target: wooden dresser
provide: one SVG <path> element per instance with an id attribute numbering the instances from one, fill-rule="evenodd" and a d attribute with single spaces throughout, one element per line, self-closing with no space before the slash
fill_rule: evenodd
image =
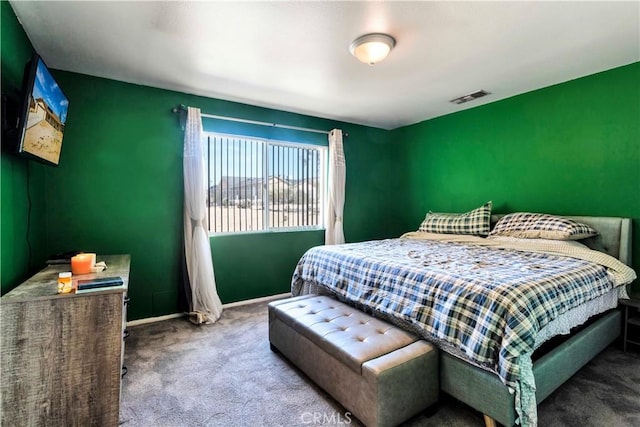
<path id="1" fill-rule="evenodd" d="M 0 371 L 1 385 L 0 426 L 117 426 L 119 422 L 119 406 L 124 348 L 123 336 L 126 323 L 126 295 L 129 277 L 130 255 L 97 256 L 97 261 L 105 261 L 108 267 L 103 273 L 74 276 L 73 280 L 121 276 L 125 287 L 81 294 L 57 294 L 57 278 L 59 272 L 70 271 L 70 264 L 49 266 L 5 295 L 0 300 Z"/>

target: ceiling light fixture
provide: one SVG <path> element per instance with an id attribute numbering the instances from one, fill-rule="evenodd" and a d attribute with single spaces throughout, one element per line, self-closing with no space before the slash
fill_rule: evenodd
<path id="1" fill-rule="evenodd" d="M 396 43 L 395 39 L 387 34 L 377 33 L 371 33 L 359 37 L 352 42 L 349 49 L 352 55 L 362 62 L 371 65 L 373 65 L 385 59 Z"/>

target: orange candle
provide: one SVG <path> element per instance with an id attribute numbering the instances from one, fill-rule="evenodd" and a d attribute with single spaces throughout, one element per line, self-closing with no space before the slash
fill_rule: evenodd
<path id="1" fill-rule="evenodd" d="M 87 274 L 92 272 L 92 268 L 95 264 L 96 254 L 92 253 L 81 253 L 71 258 L 71 267 L 73 275 Z"/>

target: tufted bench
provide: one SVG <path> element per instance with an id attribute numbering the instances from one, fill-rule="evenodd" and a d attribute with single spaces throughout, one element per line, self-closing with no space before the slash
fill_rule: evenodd
<path id="1" fill-rule="evenodd" d="M 439 390 L 438 349 L 408 332 L 373 317 L 327 296 L 306 295 L 298 297 L 276 301 L 269 304 L 269 338 L 272 349 L 281 353 L 367 426 L 395 426 L 437 402 Z"/>

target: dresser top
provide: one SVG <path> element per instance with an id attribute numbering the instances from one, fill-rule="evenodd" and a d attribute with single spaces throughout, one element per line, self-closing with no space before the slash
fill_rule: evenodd
<path id="1" fill-rule="evenodd" d="M 72 293 L 64 294 L 58 294 L 57 280 L 59 272 L 71 271 L 71 264 L 60 264 L 48 266 L 9 292 L 2 296 L 0 300 L 2 304 L 33 300 L 57 298 L 67 298 L 78 297 L 101 293 L 119 293 L 126 292 L 128 287 L 130 264 L 130 255 L 96 255 L 96 262 L 104 261 L 108 267 L 102 272 L 79 275 L 73 275 L 72 280 L 75 288 L 78 280 L 90 280 L 98 278 L 118 276 L 122 278 L 124 285 L 95 292 L 79 294 Z"/>

